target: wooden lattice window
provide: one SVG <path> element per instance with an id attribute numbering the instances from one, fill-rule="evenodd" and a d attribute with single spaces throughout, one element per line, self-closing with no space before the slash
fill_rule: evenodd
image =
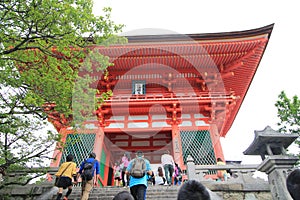
<path id="1" fill-rule="evenodd" d="M 214 150 L 211 139 L 210 134 L 210 132 L 206 130 L 196 130 L 194 131 L 181 131 L 180 134 L 182 146 L 182 150 L 184 162 L 185 163 L 188 156 L 188 154 L 192 156 L 196 165 L 207 165 L 216 164 L 216 160 Z"/>

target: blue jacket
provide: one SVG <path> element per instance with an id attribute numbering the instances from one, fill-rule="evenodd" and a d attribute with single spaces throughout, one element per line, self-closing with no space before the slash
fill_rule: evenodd
<path id="1" fill-rule="evenodd" d="M 88 158 L 88 159 L 82 162 L 80 166 L 79 172 L 81 175 L 85 162 L 92 163 L 93 163 L 95 159 L 93 158 Z M 96 159 L 96 162 L 94 164 L 94 168 L 96 172 L 96 174 L 100 174 L 100 166 L 98 161 Z"/>

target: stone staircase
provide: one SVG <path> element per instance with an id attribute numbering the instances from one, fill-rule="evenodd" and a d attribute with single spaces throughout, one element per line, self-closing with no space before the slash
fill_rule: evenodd
<path id="1" fill-rule="evenodd" d="M 149 200 L 176 200 L 177 198 L 177 193 L 179 186 L 162 186 L 159 185 L 155 186 L 148 186 L 147 192 L 146 195 L 147 195 L 146 199 Z M 112 200 L 113 198 L 118 192 L 126 190 L 130 192 L 129 188 L 117 187 L 105 187 L 101 188 L 99 187 L 95 187 L 91 192 L 89 198 L 89 200 Z M 81 188 L 82 187 L 74 187 L 72 193 L 69 197 L 69 200 L 80 200 Z M 51 200 L 55 200 L 56 196 L 55 194 L 51 199 Z M 63 196 L 66 192 L 66 189 L 63 194 Z"/>

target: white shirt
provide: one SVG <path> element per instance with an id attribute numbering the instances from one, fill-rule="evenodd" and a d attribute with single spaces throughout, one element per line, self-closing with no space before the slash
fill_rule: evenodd
<path id="1" fill-rule="evenodd" d="M 169 164 L 173 165 L 174 168 L 175 164 L 172 156 L 168 154 L 164 154 L 161 156 L 161 160 L 162 166 L 163 166 L 167 164 Z"/>
<path id="2" fill-rule="evenodd" d="M 155 175 L 155 184 L 158 185 L 163 185 L 164 184 L 163 177 L 157 175 L 156 177 Z"/>

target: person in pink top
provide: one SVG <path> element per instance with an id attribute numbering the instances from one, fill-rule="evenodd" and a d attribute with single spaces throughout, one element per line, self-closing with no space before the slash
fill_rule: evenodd
<path id="1" fill-rule="evenodd" d="M 164 169 L 166 178 L 167 180 L 167 182 L 169 186 L 172 185 L 172 177 L 174 172 L 175 164 L 173 157 L 171 156 L 169 151 L 167 149 L 164 154 L 161 157 L 161 163 Z"/>
<path id="2" fill-rule="evenodd" d="M 119 164 L 116 162 L 113 168 L 114 172 L 114 174 L 115 186 L 120 187 L 121 185 L 120 186 L 121 176 L 121 170 Z"/>
<path id="3" fill-rule="evenodd" d="M 125 179 L 125 172 L 130 160 L 132 159 L 130 159 L 130 155 L 127 151 L 126 154 L 125 152 L 121 159 L 121 166 L 122 172 L 121 174 L 123 187 L 128 187 L 129 185 L 129 177 L 130 176 L 126 175 L 126 182 Z"/>

